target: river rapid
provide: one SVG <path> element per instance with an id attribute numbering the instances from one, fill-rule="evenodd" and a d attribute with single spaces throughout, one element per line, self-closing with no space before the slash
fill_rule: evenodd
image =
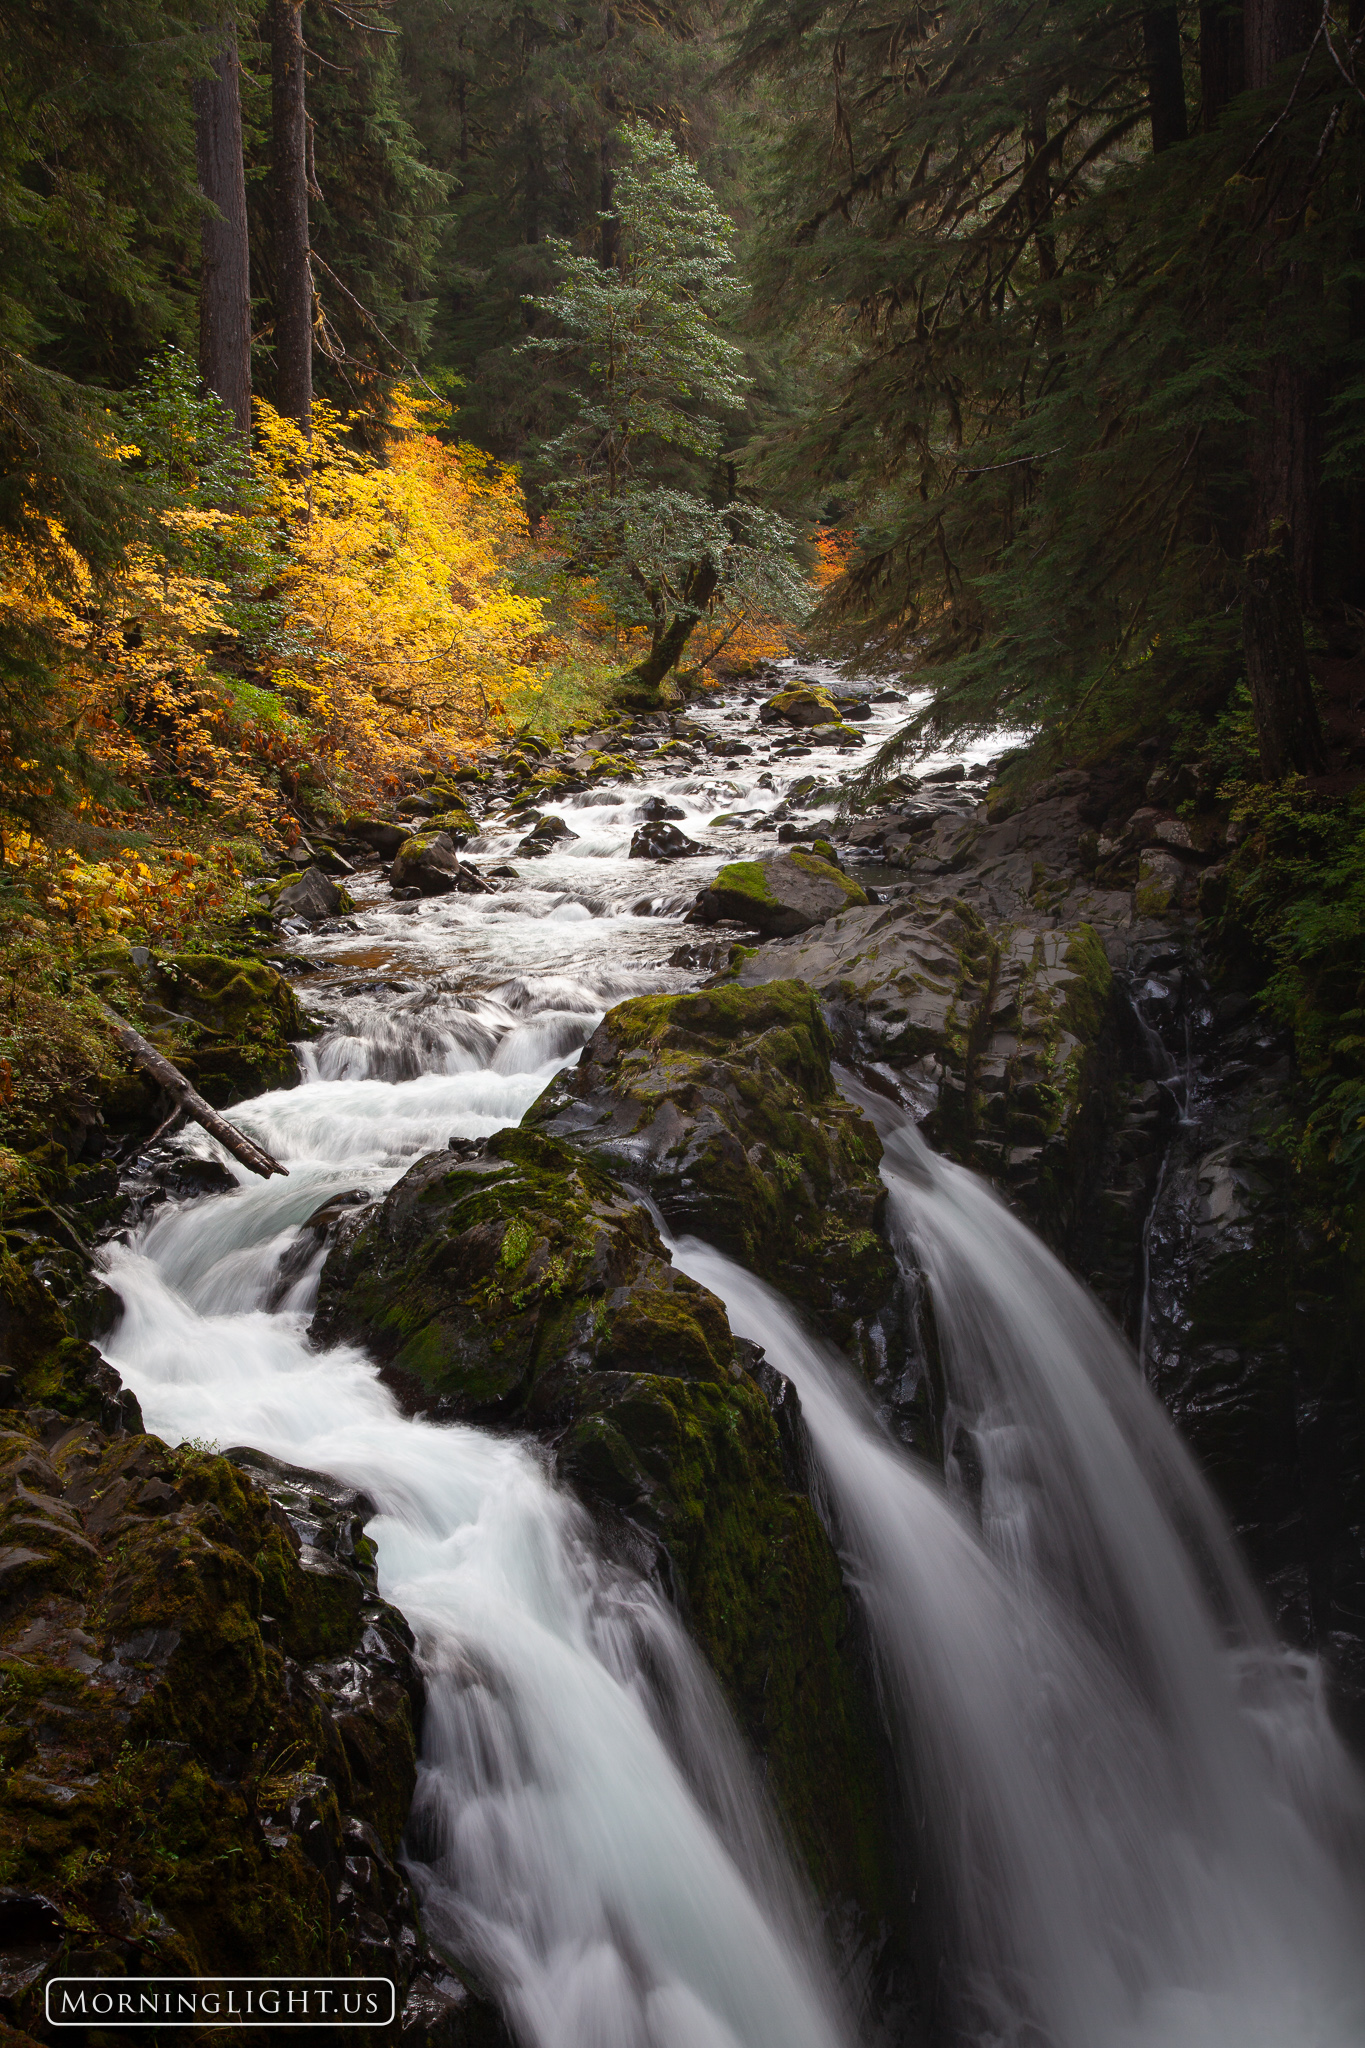
<path id="1" fill-rule="evenodd" d="M 495 893 L 395 903 L 378 877 L 360 878 L 354 915 L 293 939 L 311 969 L 300 989 L 323 1031 L 302 1049 L 303 1084 L 242 1105 L 232 1117 L 288 1166 L 289 1177 L 166 1207 L 104 1256 L 123 1314 L 103 1346 L 160 1436 L 249 1446 L 361 1487 L 373 1498 L 381 1587 L 415 1628 L 429 1697 L 406 1855 L 430 1938 L 487 1982 L 527 2048 L 843 2048 L 886 2036 L 823 1929 L 722 1697 L 658 1587 L 602 1553 L 586 1513 L 550 1479 L 535 1443 L 405 1416 L 356 1349 L 315 1350 L 307 1335 L 320 1269 L 287 1258 L 306 1219 L 337 1193 L 382 1194 L 420 1154 L 515 1123 L 616 1000 L 696 985 L 682 913 L 722 860 L 772 851 L 771 812 L 813 824 L 833 813 L 791 801 L 803 776 L 831 787 L 857 763 L 758 725 L 756 692 L 695 711 L 694 722 L 751 750 L 690 765 L 642 754 L 640 775 L 545 803 L 577 835 L 540 861 L 516 854 L 525 825 L 490 812 L 473 852 L 483 871 L 514 867 Z M 1326 1723 L 1312 1666 L 1277 1652 L 1212 1499 L 1101 1311 L 975 1178 L 931 1158 L 907 1121 L 868 1098 L 885 1132 L 892 1217 L 906 1257 L 929 1272 L 958 1405 L 989 1454 L 976 1488 L 919 1466 L 884 1430 L 847 1366 L 751 1277 L 696 1242 L 674 1250 L 798 1387 L 850 1583 L 866 1614 L 892 1744 L 926 1819 L 954 1981 L 948 2039 L 985 2048 L 1342 2048 L 1365 2039 L 1358 1886 L 1359 1788 Z M 627 857 L 643 800 L 663 797 L 705 853 L 667 866 Z M 878 701 L 861 729 L 870 745 L 907 715 L 905 702 Z M 182 1147 L 221 1157 L 200 1132 Z"/>

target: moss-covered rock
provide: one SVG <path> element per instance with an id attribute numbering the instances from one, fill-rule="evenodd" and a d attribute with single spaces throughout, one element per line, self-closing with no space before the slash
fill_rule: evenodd
<path id="1" fill-rule="evenodd" d="M 697 922 L 714 923 L 723 918 L 740 920 L 769 938 L 796 935 L 846 910 L 867 905 L 868 898 L 862 886 L 816 854 L 790 850 L 759 861 L 738 861 L 722 867 L 713 883 L 698 893 L 695 914 Z"/>
<path id="2" fill-rule="evenodd" d="M 406 1623 L 373 1593 L 373 1572 L 305 1541 L 262 1485 L 222 1457 L 170 1450 L 153 1436 L 117 1434 L 38 1408 L 7 1415 L 0 1436 L 0 1743 L 8 1776 L 0 1827 L 0 1878 L 7 1899 L 33 1905 L 0 1919 L 0 2016 L 44 2039 L 43 1986 L 53 1973 L 361 1973 L 393 1976 L 400 1994 L 429 1964 L 395 1857 L 415 1777 L 415 1728 L 422 1698 Z M 314 1580 L 322 1567 L 353 1585 L 346 1613 L 319 1630 Z M 306 1524 L 324 1547 L 337 1514 Z"/>
<path id="3" fill-rule="evenodd" d="M 786 724 L 801 728 L 812 728 L 840 722 L 839 709 L 833 698 L 823 685 L 813 682 L 796 682 L 777 692 L 760 706 L 759 717 L 763 724 Z"/>
<path id="4" fill-rule="evenodd" d="M 292 986 L 269 962 L 256 958 L 208 953 L 153 954 L 146 949 L 108 945 L 89 958 L 89 977 L 110 1005 L 119 1009 L 182 1071 L 215 1107 L 225 1108 L 269 1090 L 294 1086 L 300 1076 L 294 1043 L 313 1035 L 316 1028 L 301 1008 Z M 156 1090 L 139 1072 L 100 1089 L 106 1120 L 113 1128 L 135 1128 L 155 1113 Z"/>
<path id="5" fill-rule="evenodd" d="M 886 1855 L 879 1828 L 877 1747 L 866 1700 L 842 1647 L 848 1626 L 836 1557 L 808 1501 L 790 1487 L 770 1403 L 734 1343 L 721 1302 L 672 1266 L 647 1209 L 593 1156 L 535 1130 L 515 1130 L 422 1159 L 332 1250 L 323 1273 L 314 1334 L 365 1341 L 402 1397 L 415 1407 L 536 1429 L 554 1446 L 560 1471 L 599 1514 L 624 1514 L 659 1540 L 689 1626 L 770 1767 L 775 1791 L 825 1893 L 858 1900 L 870 1916 L 882 1913 Z"/>
<path id="6" fill-rule="evenodd" d="M 559 1075 L 528 1113 L 525 1123 L 608 1159 L 624 1174 L 643 1183 L 676 1229 L 702 1236 L 769 1278 L 843 1340 L 858 1319 L 874 1314 L 894 1284 L 894 1262 L 879 1232 L 884 1190 L 878 1171 L 881 1149 L 874 1129 L 838 1095 L 830 1069 L 832 1042 L 815 994 L 796 982 L 775 982 L 753 989 L 718 987 L 694 995 L 636 998 L 609 1011 L 573 1069 Z"/>

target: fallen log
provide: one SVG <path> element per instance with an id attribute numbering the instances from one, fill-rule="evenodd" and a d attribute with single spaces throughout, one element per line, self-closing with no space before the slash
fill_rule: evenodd
<path id="1" fill-rule="evenodd" d="M 289 1170 L 228 1122 L 193 1088 L 188 1079 L 126 1020 L 103 1003 L 101 1009 L 122 1048 L 176 1104 L 177 1111 L 195 1120 L 248 1170 L 267 1178 L 277 1174 L 287 1176 Z"/>

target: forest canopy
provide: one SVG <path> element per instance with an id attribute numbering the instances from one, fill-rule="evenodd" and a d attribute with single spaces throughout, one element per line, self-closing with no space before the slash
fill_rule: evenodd
<path id="1" fill-rule="evenodd" d="M 694 664 L 815 644 L 930 691 L 899 747 L 1009 727 L 1082 750 L 1134 738 L 1169 717 L 1250 718 L 1258 773 L 1274 781 L 1328 766 L 1311 661 L 1356 648 L 1362 587 L 1361 27 L 1351 12 L 1286 0 L 1137 9 L 1098 0 L 891 9 L 770 0 L 729 7 L 591 6 L 576 14 L 485 0 L 6 0 L 0 200 L 0 533 L 7 575 L 0 668 L 13 817 L 175 798 L 209 818 L 281 822 L 310 775 L 321 792 L 407 775 L 423 752 L 471 746 L 506 719 L 628 682 L 650 694 Z M 374 645 L 363 650 L 323 593 L 346 585 L 364 612 L 386 560 L 430 577 L 430 609 L 386 588 Z M 260 786 L 249 803 L 208 770 L 216 746 Z M 442 682 L 422 649 L 445 632 Z"/>

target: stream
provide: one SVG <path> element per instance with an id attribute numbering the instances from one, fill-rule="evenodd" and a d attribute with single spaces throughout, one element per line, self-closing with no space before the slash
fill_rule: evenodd
<path id="1" fill-rule="evenodd" d="M 641 760 L 642 775 L 545 803 L 577 835 L 537 862 L 516 853 L 525 825 L 490 813 L 473 852 L 484 872 L 513 867 L 496 893 L 396 903 L 376 875 L 359 879 L 355 914 L 293 940 L 312 967 L 302 994 L 324 1029 L 302 1049 L 303 1085 L 240 1105 L 233 1118 L 288 1165 L 290 1177 L 166 1206 L 104 1257 L 123 1314 L 103 1346 L 160 1436 L 249 1446 L 360 1487 L 373 1498 L 381 1587 L 415 1629 L 429 1696 L 406 1857 L 430 1938 L 486 1980 L 526 2048 L 848 2048 L 872 2036 L 857 1987 L 845 1981 L 719 1690 L 657 1586 L 603 1555 L 586 1512 L 549 1478 L 536 1444 L 405 1416 L 360 1351 L 313 1348 L 307 1334 L 321 1266 L 287 1259 L 305 1220 L 338 1193 L 381 1194 L 423 1153 L 515 1123 L 615 1001 L 696 984 L 682 913 L 722 859 L 771 851 L 770 812 L 818 823 L 791 795 L 800 778 L 849 776 L 849 760 L 756 724 L 756 692 L 692 713 L 694 723 L 750 749 L 720 761 Z M 932 1156 L 903 1112 L 847 1083 L 882 1132 L 892 1225 L 904 1258 L 929 1276 L 952 1412 L 946 1473 L 931 1473 L 887 1433 L 851 1368 L 761 1282 L 695 1240 L 672 1249 L 797 1387 L 847 1579 L 864 1612 L 908 1809 L 922 1812 L 953 1978 L 949 2040 L 982 2048 L 1344 2048 L 1365 2038 L 1358 1852 L 1365 1803 L 1325 1716 L 1315 1666 L 1278 1648 L 1214 1500 L 1104 1313 L 980 1180 Z M 662 797 L 705 854 L 665 865 L 627 858 L 642 800 Z M 874 701 L 862 730 L 871 743 L 905 718 L 906 704 Z M 181 1147 L 217 1159 L 212 1141 L 194 1132 Z"/>

